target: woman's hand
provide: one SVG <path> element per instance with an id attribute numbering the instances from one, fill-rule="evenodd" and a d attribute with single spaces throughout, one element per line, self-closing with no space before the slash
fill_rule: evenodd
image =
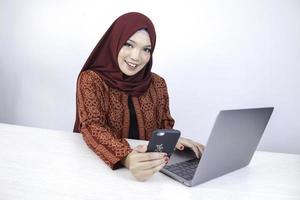
<path id="1" fill-rule="evenodd" d="M 181 137 L 180 137 L 176 145 L 176 148 L 182 151 L 185 147 L 191 148 L 194 152 L 197 158 L 199 159 L 201 156 L 204 150 L 205 146 L 201 144 L 190 139 L 185 138 Z"/>
<path id="2" fill-rule="evenodd" d="M 129 169 L 135 178 L 140 181 L 144 181 L 148 179 L 157 172 L 161 170 L 167 163 L 169 160 L 166 153 L 152 152 L 146 152 L 147 148 L 147 145 L 139 145 L 129 154 L 128 154 L 126 158 L 121 161 L 124 166 Z"/>

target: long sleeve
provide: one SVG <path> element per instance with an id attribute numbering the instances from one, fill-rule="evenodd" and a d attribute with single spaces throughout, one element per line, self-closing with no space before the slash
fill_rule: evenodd
<path id="1" fill-rule="evenodd" d="M 127 142 L 124 138 L 117 137 L 112 131 L 110 127 L 108 126 L 106 116 L 106 110 L 105 108 L 109 102 L 105 102 L 105 94 L 104 96 L 105 89 L 104 85 L 99 84 L 99 79 L 95 79 L 93 72 L 87 72 L 82 72 L 79 78 L 77 90 L 77 101 L 79 117 L 80 125 L 80 130 L 86 143 L 107 165 L 113 169 L 115 169 L 120 166 L 120 161 L 129 154 L 132 150 Z"/>
<path id="2" fill-rule="evenodd" d="M 159 118 L 160 122 L 159 121 L 160 127 L 158 128 L 167 129 L 172 129 L 174 125 L 175 121 L 172 117 L 170 113 L 169 102 L 169 98 L 167 86 L 165 81 L 163 78 L 159 77 L 159 79 L 157 75 L 156 80 L 157 93 L 159 101 L 159 108 L 158 112 L 159 112 L 161 117 Z"/>
<path id="3" fill-rule="evenodd" d="M 167 90 L 167 87 L 165 87 L 165 93 L 164 91 L 165 98 L 164 96 L 165 100 L 164 111 L 162 121 L 162 127 L 166 129 L 169 129 L 173 128 L 175 121 L 171 116 L 170 112 L 169 103 L 169 98 Z"/>

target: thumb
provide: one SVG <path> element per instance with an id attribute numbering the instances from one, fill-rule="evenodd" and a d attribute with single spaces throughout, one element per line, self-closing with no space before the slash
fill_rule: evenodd
<path id="1" fill-rule="evenodd" d="M 145 153 L 147 150 L 147 145 L 139 145 L 137 146 L 133 149 L 137 152 L 141 153 Z"/>

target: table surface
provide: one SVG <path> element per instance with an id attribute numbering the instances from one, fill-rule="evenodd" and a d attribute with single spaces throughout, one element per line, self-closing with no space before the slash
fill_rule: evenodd
<path id="1" fill-rule="evenodd" d="M 149 199 L 153 200 L 160 199 L 240 199 L 300 200 L 300 155 L 257 151 L 249 165 L 246 167 L 200 185 L 190 188 L 179 183 L 161 173 L 157 173 L 146 182 L 138 182 L 127 169 L 123 168 L 116 170 L 112 170 L 86 146 L 82 138 L 81 134 L 69 132 L 43 129 L 5 124 L 0 124 L 0 200 L 21 200 L 70 199 L 74 200 L 115 199 Z M 130 140 L 131 145 L 136 145 L 139 141 Z"/>

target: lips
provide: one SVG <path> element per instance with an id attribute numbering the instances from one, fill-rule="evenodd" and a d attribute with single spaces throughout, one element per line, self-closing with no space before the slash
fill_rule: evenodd
<path id="1" fill-rule="evenodd" d="M 133 70 L 137 68 L 136 67 L 139 65 L 135 64 L 125 61 L 125 62 L 129 68 L 129 69 Z"/>

